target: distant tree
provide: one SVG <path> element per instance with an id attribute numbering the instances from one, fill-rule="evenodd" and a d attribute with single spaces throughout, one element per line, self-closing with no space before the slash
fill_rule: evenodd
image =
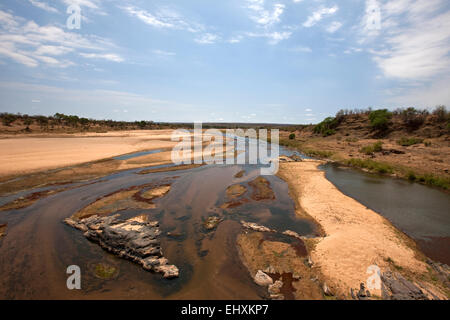
<path id="1" fill-rule="evenodd" d="M 449 120 L 449 113 L 444 105 L 440 105 L 442 106 L 438 106 L 434 109 L 433 114 L 436 118 L 436 121 L 439 122 L 444 122 L 448 120 Z"/>
<path id="2" fill-rule="evenodd" d="M 392 117 L 392 113 L 390 112 L 386 109 L 381 109 L 379 110 L 371 111 L 369 114 L 369 118 L 370 124 L 372 128 L 378 131 L 383 132 L 387 130 L 389 126 L 390 120 Z"/>
<path id="3" fill-rule="evenodd" d="M 294 140 L 296 136 L 295 133 L 291 133 L 289 136 L 290 141 L 291 140 Z"/>
<path id="4" fill-rule="evenodd" d="M 424 110 L 418 110 L 412 107 L 402 111 L 400 115 L 404 123 L 407 127 L 410 130 L 414 130 L 421 126 L 424 122 L 428 113 L 428 111 Z"/>

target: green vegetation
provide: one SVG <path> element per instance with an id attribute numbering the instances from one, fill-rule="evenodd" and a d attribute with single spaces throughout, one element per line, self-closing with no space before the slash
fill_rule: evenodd
<path id="1" fill-rule="evenodd" d="M 369 118 L 371 127 L 376 130 L 382 132 L 386 131 L 388 129 L 390 121 L 392 117 L 392 113 L 390 112 L 386 109 L 382 109 L 378 110 L 372 111 L 369 114 Z"/>
<path id="2" fill-rule="evenodd" d="M 296 136 L 295 133 L 291 133 L 289 136 L 290 141 L 291 140 L 295 139 Z"/>
<path id="3" fill-rule="evenodd" d="M 394 172 L 394 168 L 388 164 L 369 159 L 351 158 L 353 159 L 349 159 L 343 160 L 343 163 L 349 166 L 354 167 L 367 169 L 371 171 L 376 172 L 381 174 L 392 173 Z"/>
<path id="4" fill-rule="evenodd" d="M 433 112 L 433 114 L 435 117 L 437 122 L 444 122 L 450 120 L 450 113 L 447 111 L 445 106 L 437 106 Z"/>
<path id="5" fill-rule="evenodd" d="M 94 269 L 95 274 L 97 277 L 102 279 L 107 280 L 114 278 L 118 271 L 116 267 L 102 263 L 98 263 L 100 264 L 95 265 L 95 271 Z"/>
<path id="6" fill-rule="evenodd" d="M 440 188 L 447 190 L 450 190 L 450 178 L 446 177 L 440 177 L 429 173 L 421 175 L 419 174 L 414 173 L 413 171 L 409 171 L 407 175 L 407 178 L 411 181 L 413 181 L 432 186 Z"/>
<path id="7" fill-rule="evenodd" d="M 415 137 L 410 138 L 402 137 L 401 139 L 397 141 L 398 144 L 402 146 L 409 146 L 422 143 L 425 140 L 418 138 L 413 138 Z"/>
<path id="8" fill-rule="evenodd" d="M 429 113 L 427 110 L 418 110 L 412 107 L 400 111 L 400 115 L 404 123 L 409 130 L 415 130 L 422 125 L 425 121 L 425 120 Z"/>
<path id="9" fill-rule="evenodd" d="M 340 122 L 339 118 L 328 117 L 320 123 L 315 126 L 314 129 L 314 133 L 318 134 L 322 134 L 324 137 L 329 136 L 335 134 L 335 129 L 339 126 Z"/>
<path id="10" fill-rule="evenodd" d="M 379 141 L 371 145 L 365 146 L 360 149 L 360 152 L 366 154 L 366 155 L 370 155 L 374 153 L 375 152 L 381 152 L 382 150 L 383 141 Z"/>

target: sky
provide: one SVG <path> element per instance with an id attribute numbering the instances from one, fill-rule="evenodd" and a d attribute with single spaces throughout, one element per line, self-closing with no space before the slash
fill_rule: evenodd
<path id="1" fill-rule="evenodd" d="M 449 0 L 226 0 L 1 0 L 0 5 L 0 112 L 52 115 L 58 112 L 98 119 L 186 122 L 191 121 L 218 122 L 316 123 L 342 109 L 415 107 L 432 108 L 441 104 L 450 106 L 450 6 Z M 77 6 L 80 10 L 80 25 L 76 25 Z"/>

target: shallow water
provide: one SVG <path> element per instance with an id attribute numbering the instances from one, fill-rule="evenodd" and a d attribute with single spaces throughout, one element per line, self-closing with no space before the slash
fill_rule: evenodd
<path id="1" fill-rule="evenodd" d="M 137 152 L 129 154 L 113 157 L 113 159 L 118 160 L 127 160 L 142 156 L 159 153 L 163 151 L 162 149 L 158 149 L 154 150 Z"/>
<path id="2" fill-rule="evenodd" d="M 342 167 L 332 164 L 327 164 L 320 167 L 325 171 L 326 178 L 330 181 L 343 193 L 355 199 L 369 208 L 379 213 L 388 219 L 399 229 L 415 240 L 424 253 L 431 258 L 450 265 L 450 195 L 434 188 L 400 179 L 380 176 Z"/>
<path id="3" fill-rule="evenodd" d="M 251 201 L 239 207 L 225 210 L 219 208 L 226 200 L 226 189 L 230 184 L 241 183 L 245 185 L 259 175 L 259 165 L 232 165 L 228 166 L 205 166 L 189 170 L 146 174 L 137 174 L 142 168 L 118 173 L 99 179 L 97 184 L 86 185 L 41 199 L 28 208 L 0 213 L 0 221 L 8 223 L 8 234 L 0 242 L 0 297 L 7 299 L 213 299 L 260 299 L 264 297 L 264 291 L 253 283 L 248 271 L 239 258 L 236 246 L 236 237 L 242 230 L 239 220 L 251 221 L 263 224 L 282 232 L 289 229 L 306 236 L 314 234 L 315 227 L 311 222 L 295 217 L 294 202 L 289 197 L 286 183 L 275 176 L 267 177 L 276 196 L 276 201 Z M 104 251 L 97 245 L 86 240 L 81 232 L 62 223 L 63 219 L 72 215 L 87 205 L 112 192 L 135 186 L 161 181 L 172 184 L 172 189 L 165 197 L 155 201 L 157 208 L 149 210 L 126 210 L 119 213 L 125 218 L 144 213 L 149 214 L 150 219 L 159 221 L 162 232 L 161 243 L 165 257 L 180 268 L 180 278 L 165 281 L 160 275 L 145 271 L 138 265 L 116 257 Z M 70 265 L 79 265 L 82 272 L 82 290 L 69 291 L 66 287 L 66 268 Z M 113 280 L 103 280 L 95 277 L 92 266 L 101 262 L 112 265 L 119 269 L 119 275 Z M 215 231 L 207 232 L 202 224 L 209 215 L 220 215 L 224 220 Z M 235 173 L 245 169 L 243 178 L 234 178 Z"/>

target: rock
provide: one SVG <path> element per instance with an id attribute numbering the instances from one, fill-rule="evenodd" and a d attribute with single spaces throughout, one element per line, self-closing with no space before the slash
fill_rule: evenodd
<path id="1" fill-rule="evenodd" d="M 204 221 L 204 225 L 205 229 L 210 230 L 215 229 L 220 222 L 222 222 L 222 220 L 220 217 L 214 216 L 210 216 L 212 217 L 209 217 Z"/>
<path id="2" fill-rule="evenodd" d="M 117 215 L 102 217 L 95 215 L 78 221 L 69 218 L 64 220 L 65 223 L 84 232 L 84 236 L 90 240 L 100 245 L 103 249 L 116 255 L 122 258 L 130 260 L 139 264 L 146 270 L 162 273 L 164 278 L 173 278 L 179 276 L 179 271 L 176 266 L 168 264 L 168 260 L 163 256 L 158 237 L 161 233 L 157 222 L 133 218 L 124 221 L 119 219 Z"/>
<path id="3" fill-rule="evenodd" d="M 385 287 L 382 291 L 383 295 L 392 300 L 428 300 L 428 297 L 424 293 L 418 286 L 411 282 L 405 279 L 402 275 L 398 273 L 394 273 L 387 271 L 382 274 L 381 277 L 382 282 Z"/>
<path id="4" fill-rule="evenodd" d="M 307 266 L 311 268 L 313 266 L 313 262 L 310 256 L 308 256 L 304 261 Z"/>
<path id="5" fill-rule="evenodd" d="M 293 279 L 298 280 L 302 279 L 301 278 L 301 274 L 297 272 L 294 272 L 292 275 Z"/>
<path id="6" fill-rule="evenodd" d="M 283 294 L 273 294 L 275 295 L 270 295 L 270 299 L 273 300 L 284 300 L 285 298 Z"/>
<path id="7" fill-rule="evenodd" d="M 427 259 L 427 264 L 428 264 L 436 271 L 438 279 L 440 280 L 448 287 L 450 287 L 450 267 L 447 265 L 439 262 L 435 262 L 430 259 Z"/>
<path id="8" fill-rule="evenodd" d="M 259 269 L 254 278 L 255 283 L 261 286 L 268 286 L 273 284 L 273 279 L 261 270 L 260 271 Z"/>
<path id="9" fill-rule="evenodd" d="M 244 228 L 250 229 L 255 231 L 264 232 L 276 232 L 276 231 L 271 229 L 264 226 L 259 225 L 255 223 L 250 222 L 246 222 L 241 220 L 241 223 Z"/>
<path id="10" fill-rule="evenodd" d="M 323 293 L 327 296 L 333 296 L 333 294 L 325 282 L 324 281 L 322 288 L 323 289 Z"/>
<path id="11" fill-rule="evenodd" d="M 275 270 L 273 266 L 271 265 L 270 265 L 263 270 L 266 274 L 267 273 L 274 274 L 275 272 Z"/>
<path id="12" fill-rule="evenodd" d="M 283 285 L 283 282 L 280 280 L 278 280 L 273 283 L 274 284 L 269 285 L 268 290 L 269 294 L 274 295 L 279 294 L 281 289 Z"/>
<path id="13" fill-rule="evenodd" d="M 303 240 L 301 236 L 297 233 L 293 231 L 289 230 L 287 230 L 282 233 L 285 235 L 290 236 L 298 239 Z"/>

